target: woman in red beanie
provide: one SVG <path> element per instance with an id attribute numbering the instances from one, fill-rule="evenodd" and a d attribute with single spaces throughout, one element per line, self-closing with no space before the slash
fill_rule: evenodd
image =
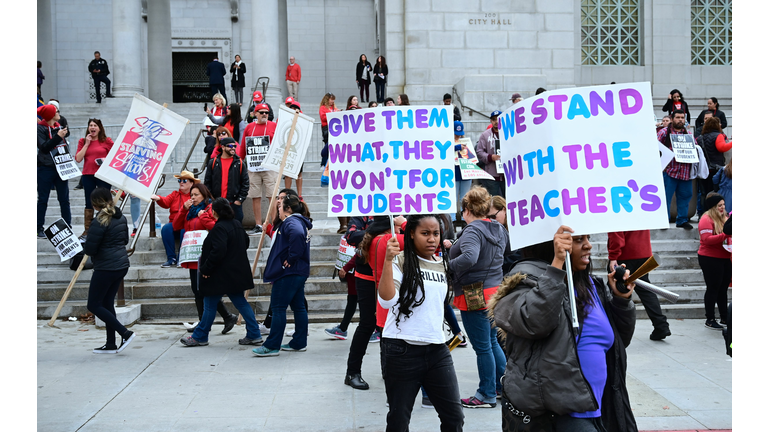
<path id="1" fill-rule="evenodd" d="M 69 202 L 69 192 L 68 181 L 60 178 L 51 153 L 59 146 L 66 143 L 65 138 L 68 132 L 66 127 L 61 128 L 58 122 L 60 118 L 59 110 L 54 105 L 43 105 L 37 109 L 38 116 L 43 119 L 37 123 L 37 145 L 38 149 L 37 160 L 37 190 L 38 194 L 37 209 L 37 238 L 46 238 L 44 233 L 45 217 L 51 188 L 55 187 L 61 210 L 61 216 L 67 224 L 71 226 L 71 214 Z"/>

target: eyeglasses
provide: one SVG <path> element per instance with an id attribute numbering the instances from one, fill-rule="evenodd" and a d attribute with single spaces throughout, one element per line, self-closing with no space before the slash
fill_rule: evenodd
<path id="1" fill-rule="evenodd" d="M 190 182 L 192 180 L 186 179 L 178 179 L 178 182 L 179 184 L 186 183 Z"/>
<path id="2" fill-rule="evenodd" d="M 499 209 L 496 213 L 492 215 L 488 215 L 487 217 L 491 219 L 496 220 L 497 216 L 503 209 Z"/>

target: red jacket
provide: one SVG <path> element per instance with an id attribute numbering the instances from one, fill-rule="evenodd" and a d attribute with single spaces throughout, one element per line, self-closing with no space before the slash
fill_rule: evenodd
<path id="1" fill-rule="evenodd" d="M 336 112 L 340 110 L 336 109 L 337 108 L 332 109 L 326 106 L 320 106 L 319 110 L 319 114 L 321 122 L 321 126 L 326 126 L 328 125 L 328 121 L 326 115 L 330 112 Z"/>
<path id="2" fill-rule="evenodd" d="M 723 246 L 723 242 L 727 240 L 729 236 L 723 233 L 719 234 L 714 234 L 714 225 L 712 220 L 707 214 L 703 214 L 700 220 L 698 226 L 700 237 L 700 246 L 698 250 L 698 254 L 704 256 L 716 258 L 731 259 L 731 253 L 726 250 Z"/>
<path id="3" fill-rule="evenodd" d="M 370 264 L 372 269 L 374 278 L 377 288 L 382 275 L 383 268 L 386 255 L 388 241 L 392 237 L 391 233 L 387 233 L 378 236 L 372 240 L 368 253 Z M 377 300 L 376 305 L 377 313 L 376 311 L 377 326 L 381 327 L 385 326 L 388 309 L 382 308 Z M 404 234 L 396 234 L 400 247 L 401 252 L 404 248 Z"/>
<path id="4" fill-rule="evenodd" d="M 190 199 L 190 194 L 183 194 L 177 190 L 164 197 L 161 197 L 160 200 L 156 201 L 157 205 L 162 208 L 170 210 L 169 223 L 173 223 L 176 216 L 180 211 L 184 210 L 183 206 L 186 201 Z"/>
<path id="5" fill-rule="evenodd" d="M 301 70 L 300 66 L 296 63 L 292 65 L 288 64 L 286 71 L 285 79 L 288 81 L 299 82 L 301 81 Z"/>
<path id="6" fill-rule="evenodd" d="M 215 225 L 216 221 L 212 216 L 212 212 L 211 205 L 209 204 L 202 215 L 189 220 L 187 220 L 188 209 L 186 209 L 182 206 L 172 223 L 175 231 L 183 229 L 187 232 L 198 230 L 205 230 L 210 231 Z M 195 263 L 182 263 L 181 266 L 190 269 L 198 269 L 196 261 Z"/>
<path id="7" fill-rule="evenodd" d="M 620 264 L 622 260 L 641 259 L 646 259 L 652 256 L 652 250 L 649 230 L 641 230 L 639 231 L 630 231 L 609 233 L 607 246 L 609 254 L 608 253 L 609 260 L 617 260 Z"/>

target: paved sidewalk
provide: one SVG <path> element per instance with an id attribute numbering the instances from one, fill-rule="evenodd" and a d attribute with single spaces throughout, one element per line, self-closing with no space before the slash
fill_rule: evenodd
<path id="1" fill-rule="evenodd" d="M 37 321 L 37 431 L 232 431 L 384 431 L 386 423 L 384 384 L 380 375 L 378 344 L 370 344 L 363 365 L 363 376 L 372 387 L 367 391 L 354 390 L 343 384 L 349 341 L 331 340 L 322 332 L 328 324 L 310 324 L 308 352 L 298 353 L 283 352 L 277 357 L 255 358 L 248 347 L 237 345 L 237 339 L 244 336 L 244 328 L 238 326 L 228 335 L 220 335 L 221 325 L 215 324 L 207 347 L 186 348 L 177 341 L 188 333 L 179 325 L 136 324 L 132 329 L 138 337 L 124 352 L 116 355 L 94 355 L 90 350 L 103 344 L 104 331 L 78 322 L 58 322 L 59 329 L 47 327 L 46 321 Z M 629 393 L 640 430 L 690 430 L 731 429 L 732 361 L 725 353 L 721 333 L 704 328 L 703 320 L 671 320 L 672 336 L 660 343 L 648 340 L 652 328 L 649 320 L 638 320 L 635 337 L 628 351 Z M 452 352 L 463 398 L 473 394 L 477 385 L 476 359 L 472 348 L 458 348 Z M 465 409 L 465 431 L 495 431 L 500 429 L 500 406 L 493 409 Z M 411 431 L 439 431 L 439 421 L 434 410 L 421 408 L 419 397 L 411 419 Z M 350 325 L 350 337 L 357 324 Z"/>

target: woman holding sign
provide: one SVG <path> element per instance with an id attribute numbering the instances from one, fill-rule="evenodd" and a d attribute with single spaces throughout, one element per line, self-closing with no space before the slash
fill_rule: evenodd
<path id="1" fill-rule="evenodd" d="M 127 273 L 130 264 L 125 246 L 129 243 L 127 220 L 119 208 L 115 207 L 112 194 L 108 188 L 96 188 L 89 198 L 97 212 L 96 219 L 97 223 L 93 227 L 83 246 L 85 253 L 92 258 L 94 271 L 90 282 L 87 305 L 88 310 L 104 322 L 106 327 L 106 344 L 92 351 L 97 354 L 115 354 L 125 349 L 135 336 L 134 332 L 129 330 L 117 319 L 114 307 L 114 300 L 123 279 Z M 115 331 L 120 334 L 122 339 L 120 347 L 116 345 Z"/>
<path id="2" fill-rule="evenodd" d="M 475 185 L 462 199 L 462 215 L 467 224 L 449 250 L 454 274 L 453 285 L 455 298 L 454 304 L 460 311 L 465 330 L 477 357 L 477 364 L 480 381 L 478 389 L 474 395 L 461 401 L 464 407 L 471 408 L 492 408 L 496 406 L 497 391 L 500 390 L 500 379 L 504 372 L 504 354 L 496 338 L 496 327 L 487 315 L 487 301 L 496 291 L 503 278 L 502 268 L 505 254 L 510 249 L 508 233 L 504 227 L 496 221 L 487 217 L 491 204 L 491 197 L 484 188 Z"/>
<path id="3" fill-rule="evenodd" d="M 173 229 L 176 231 L 184 229 L 186 237 L 194 235 L 193 231 L 210 231 L 216 223 L 211 210 L 212 195 L 204 184 L 198 183 L 191 186 L 190 191 L 190 199 L 186 201 L 177 214 L 173 222 Z M 198 314 L 198 321 L 202 320 L 204 309 L 204 298 L 198 287 L 198 263 L 196 259 L 188 261 L 183 260 L 183 255 L 180 251 L 181 266 L 189 270 L 192 291 L 194 295 Z M 216 308 L 224 321 L 224 327 L 222 334 L 229 332 L 237 322 L 237 316 L 229 313 L 220 300 Z M 188 331 L 194 331 L 194 325 L 188 327 Z"/>
<path id="4" fill-rule="evenodd" d="M 631 300 L 634 284 L 628 284 L 626 294 L 617 290 L 613 272 L 608 275 L 608 289 L 601 278 L 591 275 L 591 244 L 588 235 L 572 236 L 570 227 L 560 226 L 551 241 L 523 248 L 524 259 L 517 263 L 489 303 L 489 312 L 501 331 L 508 355 L 502 382 L 502 431 L 529 430 L 558 431 L 637 431 L 626 387 L 626 347 L 630 342 L 635 328 L 635 307 Z M 573 328 L 564 264 L 567 257 L 566 252 L 570 252 L 579 328 Z"/>
<path id="5" fill-rule="evenodd" d="M 106 158 L 114 143 L 110 138 L 106 136 L 104 128 L 100 119 L 94 118 L 88 120 L 88 125 L 85 137 L 79 140 L 75 157 L 77 163 L 83 162 L 82 181 L 85 194 L 84 229 L 81 239 L 86 237 L 90 226 L 94 216 L 94 211 L 90 197 L 93 191 L 98 187 L 109 189 L 111 188 L 110 184 L 95 177 L 96 172 L 105 158 Z"/>

